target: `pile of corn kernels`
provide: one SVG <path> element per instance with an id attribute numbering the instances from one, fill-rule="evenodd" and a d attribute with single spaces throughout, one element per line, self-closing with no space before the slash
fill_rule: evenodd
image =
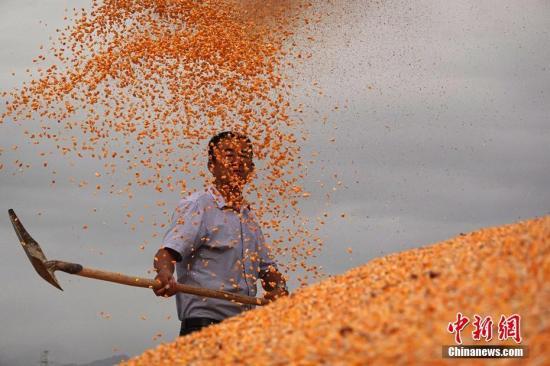
<path id="1" fill-rule="evenodd" d="M 265 307 L 250 311 L 186 337 L 181 337 L 171 344 L 163 344 L 129 361 L 125 365 L 211 365 L 250 364 L 259 365 L 424 364 L 527 364 L 542 365 L 550 362 L 550 215 L 505 226 L 488 228 L 459 236 L 437 244 L 390 255 L 370 261 L 365 265 L 298 291 Z M 442 359 L 442 345 L 455 345 L 454 334 L 448 331 L 448 325 L 456 320 L 458 311 L 472 320 L 461 333 L 463 345 L 517 345 L 513 339 L 499 340 L 497 324 L 501 315 L 519 314 L 521 318 L 521 344 L 528 347 L 528 357 L 523 359 Z M 495 332 L 491 341 L 472 339 L 472 324 L 475 314 L 493 319 Z"/>

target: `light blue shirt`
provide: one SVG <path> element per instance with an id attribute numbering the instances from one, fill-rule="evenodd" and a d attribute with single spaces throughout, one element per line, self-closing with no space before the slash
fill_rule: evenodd
<path id="1" fill-rule="evenodd" d="M 204 191 L 195 193 L 180 201 L 173 215 L 171 225 L 163 238 L 163 246 L 174 250 L 181 254 L 182 260 L 176 263 L 177 281 L 187 285 L 231 292 L 256 297 L 258 280 L 260 271 L 276 265 L 272 258 L 259 225 L 248 207 L 244 205 L 239 214 L 226 206 L 225 201 L 215 187 L 211 186 Z M 194 317 L 205 317 L 220 320 L 236 315 L 245 310 L 251 309 L 253 305 L 244 305 L 220 299 L 206 298 L 183 293 L 176 293 L 176 302 L 179 319 Z"/>

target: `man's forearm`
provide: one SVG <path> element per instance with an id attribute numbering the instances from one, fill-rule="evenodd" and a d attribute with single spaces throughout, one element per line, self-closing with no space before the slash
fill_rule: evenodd
<path id="1" fill-rule="evenodd" d="M 154 267 L 157 274 L 155 280 L 160 283 L 160 286 L 153 288 L 154 293 L 158 296 L 168 297 L 174 295 L 177 291 L 175 286 L 176 282 L 173 276 L 176 259 L 169 249 L 163 248 L 158 250 L 154 258 Z"/>
<path id="2" fill-rule="evenodd" d="M 176 260 L 170 252 L 169 250 L 162 248 L 164 249 L 159 249 L 155 256 L 154 261 L 154 268 L 157 273 L 161 271 L 166 271 L 173 275 L 174 271 L 175 265 Z"/>

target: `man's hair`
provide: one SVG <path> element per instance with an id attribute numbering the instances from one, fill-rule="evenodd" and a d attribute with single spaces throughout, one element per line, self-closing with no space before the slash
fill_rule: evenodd
<path id="1" fill-rule="evenodd" d="M 208 158 L 209 162 L 214 162 L 215 160 L 214 148 L 218 146 L 221 141 L 228 138 L 235 138 L 244 140 L 250 146 L 251 157 L 253 157 L 253 148 L 251 140 L 245 135 L 237 132 L 231 131 L 224 131 L 217 134 L 211 138 L 208 144 Z"/>

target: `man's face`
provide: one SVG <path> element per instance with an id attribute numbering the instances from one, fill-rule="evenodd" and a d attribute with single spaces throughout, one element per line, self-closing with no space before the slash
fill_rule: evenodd
<path id="1" fill-rule="evenodd" d="M 218 145 L 214 147 L 214 154 L 215 158 L 209 166 L 209 169 L 217 181 L 227 185 L 231 188 L 235 188 L 242 189 L 247 182 L 253 170 L 253 167 L 251 146 L 244 139 L 236 137 L 229 137 L 219 141 Z"/>

